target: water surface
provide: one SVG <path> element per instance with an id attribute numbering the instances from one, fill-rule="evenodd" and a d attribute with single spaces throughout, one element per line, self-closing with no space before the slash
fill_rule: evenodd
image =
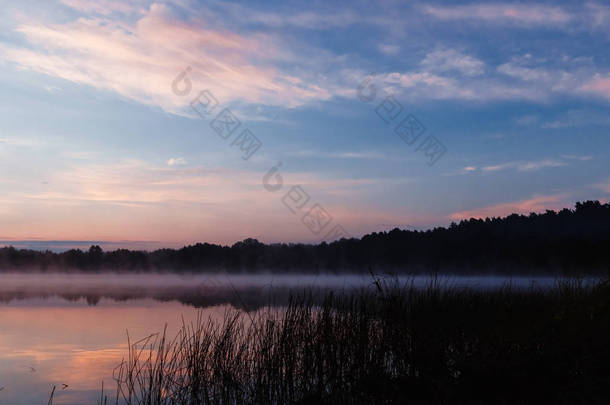
<path id="1" fill-rule="evenodd" d="M 351 275 L 314 276 L 310 275 L 266 275 L 248 276 L 206 275 L 190 276 L 168 275 L 130 275 L 100 274 L 92 275 L 30 274 L 26 275 L 2 274 L 0 280 L 0 404 L 23 405 L 46 404 L 53 386 L 57 387 L 53 404 L 97 404 L 103 380 L 107 391 L 113 388 L 112 372 L 126 354 L 127 330 L 134 341 L 162 330 L 167 323 L 169 335 L 175 334 L 183 319 L 187 322 L 194 320 L 200 310 L 206 318 L 210 316 L 220 320 L 225 312 L 235 307 L 253 310 L 269 304 L 283 305 L 290 291 L 306 288 L 321 291 L 329 289 L 347 291 L 352 289 L 373 288 L 371 276 Z M 555 278 L 454 276 L 441 278 L 442 285 L 473 288 L 497 288 L 509 282 L 515 287 L 524 288 L 532 286 L 548 287 L 555 283 Z M 403 277 L 416 286 L 424 286 L 430 282 L 430 277 Z"/>

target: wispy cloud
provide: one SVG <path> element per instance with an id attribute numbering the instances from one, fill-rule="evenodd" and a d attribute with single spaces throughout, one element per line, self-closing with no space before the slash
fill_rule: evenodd
<path id="1" fill-rule="evenodd" d="M 412 98 L 437 99 L 466 99 L 470 100 L 478 98 L 480 94 L 475 91 L 471 86 L 465 86 L 454 78 L 427 72 L 392 72 L 382 76 L 382 80 L 387 83 L 386 88 L 392 90 L 396 87 L 399 91 L 402 89 L 408 89 Z"/>
<path id="2" fill-rule="evenodd" d="M 507 170 L 516 170 L 522 172 L 527 172 L 536 171 L 549 168 L 561 167 L 569 165 L 569 161 L 585 161 L 592 160 L 593 156 L 579 155 L 561 155 L 561 159 L 546 159 L 534 161 L 514 161 L 491 165 L 483 166 L 481 167 L 470 165 L 453 172 L 447 173 L 447 175 L 465 175 L 479 172 L 488 173 L 492 173 Z"/>
<path id="3" fill-rule="evenodd" d="M 556 194 L 554 195 L 549 195 L 535 196 L 531 198 L 517 201 L 501 203 L 488 206 L 476 209 L 457 212 L 450 215 L 451 220 L 459 220 L 472 218 L 476 218 L 480 219 L 490 217 L 500 217 L 509 215 L 513 213 L 523 214 L 527 214 L 531 212 L 540 212 L 549 209 L 558 209 L 566 207 L 566 203 L 567 194 Z"/>
<path id="4" fill-rule="evenodd" d="M 259 11 L 241 5 L 212 2 L 209 7 L 188 8 L 188 20 L 178 16 L 185 2 L 177 0 L 151 4 L 144 0 L 129 4 L 112 0 L 97 2 L 86 0 L 66 0 L 62 2 L 87 15 L 73 21 L 53 24 L 46 21 L 21 22 L 15 30 L 27 39 L 23 45 L 0 44 L 0 58 L 14 63 L 21 67 L 118 94 L 141 103 L 158 106 L 169 112 L 183 113 L 190 100 L 174 95 L 170 88 L 171 80 L 188 65 L 192 66 L 191 78 L 195 88 L 212 90 L 222 102 L 239 102 L 271 105 L 281 107 L 295 107 L 339 97 L 356 97 L 355 89 L 367 73 L 360 68 L 361 60 L 322 49 L 273 29 L 286 25 L 322 30 L 331 27 L 346 27 L 363 23 L 384 27 L 397 24 L 391 15 L 360 16 L 354 10 L 337 13 L 305 11 L 294 14 Z M 585 66 L 572 61 L 564 66 L 550 66 L 528 54 L 491 64 L 460 49 L 440 46 L 423 56 L 413 69 L 402 71 L 387 70 L 378 75 L 387 89 L 401 91 L 413 99 L 428 100 L 511 100 L 546 101 L 557 95 L 595 95 L 608 98 L 610 86 L 606 75 L 590 63 Z M 503 20 L 545 24 L 569 21 L 570 17 L 559 7 L 519 4 L 471 5 L 461 6 L 423 6 L 425 13 L 439 19 L 475 18 L 492 21 Z M 231 16 L 248 16 L 247 27 L 255 26 L 251 30 L 239 29 L 229 22 L 223 25 L 223 10 Z M 382 53 L 392 56 L 400 54 L 402 46 L 389 40 L 376 45 Z M 257 24 L 267 27 L 267 31 L 257 30 Z"/>
<path id="5" fill-rule="evenodd" d="M 481 170 L 488 173 L 511 169 L 512 170 L 516 170 L 522 172 L 527 172 L 540 170 L 549 168 L 553 168 L 567 166 L 575 162 L 583 162 L 592 160 L 594 156 L 588 155 L 562 154 L 559 159 L 546 159 L 531 161 L 512 161 L 504 163 L 492 165 L 482 166 Z M 464 169 L 464 173 L 468 173 L 467 169 L 473 168 L 471 167 Z"/>
<path id="6" fill-rule="evenodd" d="M 517 161 L 504 163 L 495 165 L 491 165 L 482 167 L 483 172 L 492 172 L 509 169 L 515 169 L 519 171 L 534 171 L 546 168 L 549 168 L 565 166 L 568 164 L 566 162 L 550 159 L 544 159 L 546 160 L 534 161 Z"/>
<path id="7" fill-rule="evenodd" d="M 569 128 L 587 126 L 605 126 L 610 125 L 610 117 L 606 114 L 599 112 L 583 110 L 570 110 L 554 118 L 541 124 L 541 128 L 552 129 Z"/>
<path id="8" fill-rule="evenodd" d="M 580 87 L 580 90 L 587 93 L 591 93 L 610 100 L 610 76 L 604 76 L 597 74 L 594 78 Z"/>
<path id="9" fill-rule="evenodd" d="M 591 18 L 588 20 L 592 21 L 594 28 L 601 29 L 607 31 L 610 29 L 610 6 L 605 5 L 597 3 L 587 3 L 586 8 Z"/>
<path id="10" fill-rule="evenodd" d="M 179 157 L 177 158 L 171 158 L 167 161 L 167 165 L 170 166 L 176 166 L 185 165 L 188 163 L 185 158 Z"/>
<path id="11" fill-rule="evenodd" d="M 157 165 L 135 159 L 126 159 L 112 163 L 69 164 L 63 168 L 47 173 L 49 184 L 17 188 L 13 187 L 0 197 L 0 219 L 4 225 L 4 231 L 13 238 L 24 239 L 34 234 L 47 239 L 86 239 L 111 240 L 124 239 L 137 240 L 143 233 L 150 239 L 173 242 L 200 241 L 234 242 L 245 237 L 256 237 L 270 241 L 289 240 L 309 241 L 313 237 L 300 222 L 300 217 L 292 215 L 282 203 L 282 196 L 294 185 L 302 186 L 315 202 L 322 204 L 338 223 L 354 232 L 375 230 L 372 226 L 387 218 L 400 222 L 400 214 L 365 203 L 347 206 L 343 202 L 347 199 L 356 201 L 367 200 L 381 189 L 393 185 L 410 183 L 410 178 L 347 178 L 324 176 L 307 171 L 285 173 L 285 186 L 281 193 L 270 193 L 261 186 L 265 172 L 215 168 Z"/>
<path id="12" fill-rule="evenodd" d="M 607 194 L 610 194 L 610 179 L 608 179 L 608 180 L 597 183 L 593 186 L 597 189 Z"/>
<path id="13" fill-rule="evenodd" d="M 583 83 L 587 83 L 594 74 L 594 68 L 589 64 L 579 64 L 571 60 L 564 68 L 550 68 L 541 61 L 537 61 L 528 54 L 522 57 L 513 57 L 510 61 L 489 67 L 489 74 L 485 74 L 488 67 L 484 62 L 474 57 L 452 50 L 442 50 L 428 53 L 421 61 L 419 70 L 403 72 L 390 72 L 380 76 L 388 88 L 395 92 L 406 88 L 405 95 L 419 99 L 451 99 L 484 101 L 499 100 L 525 100 L 539 102 L 546 102 L 554 96 L 561 94 L 577 95 L 581 96 Z"/>
<path id="14" fill-rule="evenodd" d="M 379 46 L 378 44 L 378 49 L 383 53 L 387 55 L 395 55 L 399 53 L 401 49 L 399 45 L 385 44 L 380 44 Z"/>
<path id="15" fill-rule="evenodd" d="M 234 2 L 211 0 L 205 3 L 211 6 L 205 13 L 216 18 L 227 18 L 234 21 L 246 18 L 243 24 L 264 26 L 270 28 L 292 28 L 312 30 L 325 30 L 342 29 L 356 25 L 367 25 L 376 26 L 392 30 L 392 16 L 377 13 L 376 7 L 367 6 L 367 12 L 363 12 L 353 8 L 311 7 L 304 7 L 300 10 L 285 9 L 280 12 L 277 8 L 267 9 Z"/>
<path id="16" fill-rule="evenodd" d="M 146 10 L 146 5 L 144 1 L 138 0 L 133 0 L 128 2 L 116 0 L 100 0 L 96 1 L 90 0 L 61 0 L 61 3 L 76 10 L 87 13 L 94 13 L 104 15 L 109 15 L 113 13 L 130 13 L 138 11 L 142 12 Z"/>
<path id="17" fill-rule="evenodd" d="M 453 176 L 466 175 L 474 173 L 479 171 L 480 170 L 478 167 L 474 166 L 468 166 L 461 168 L 444 173 L 442 174 L 445 176 Z"/>
<path id="18" fill-rule="evenodd" d="M 0 147 L 4 146 L 13 147 L 37 148 L 42 147 L 48 144 L 48 142 L 38 138 L 27 137 L 21 136 L 17 137 L 16 135 L 11 137 L 0 137 Z"/>
<path id="19" fill-rule="evenodd" d="M 537 115 L 533 114 L 529 114 L 516 118 L 514 121 L 517 125 L 528 126 L 534 125 L 539 123 L 541 118 Z"/>
<path id="20" fill-rule="evenodd" d="M 485 65 L 483 61 L 468 55 L 464 54 L 452 49 L 445 49 L 431 52 L 427 54 L 420 64 L 421 64 L 422 68 L 429 72 L 439 72 L 456 71 L 468 76 L 476 76 L 482 74 L 484 71 Z"/>
<path id="21" fill-rule="evenodd" d="M 305 157 L 329 159 L 358 159 L 371 160 L 388 159 L 392 158 L 388 154 L 377 151 L 339 151 L 333 152 L 314 150 L 301 150 L 289 154 L 290 156 Z"/>
<path id="22" fill-rule="evenodd" d="M 551 75 L 546 69 L 540 68 L 534 68 L 522 66 L 510 62 L 501 65 L 497 67 L 498 72 L 502 73 L 515 78 L 525 81 L 544 81 L 549 80 Z"/>
<path id="23" fill-rule="evenodd" d="M 428 14 L 442 20 L 475 20 L 506 24 L 516 24 L 526 26 L 555 25 L 564 25 L 572 20 L 571 15 L 560 7 L 534 4 L 521 4 L 509 3 L 487 4 L 480 3 L 478 4 L 473 4 L 454 6 L 422 6 L 422 10 Z"/>
<path id="24" fill-rule="evenodd" d="M 510 56 L 508 60 L 491 63 L 453 48 L 441 48 L 424 54 L 415 70 L 386 72 L 377 76 L 383 82 L 387 90 L 396 93 L 401 91 L 407 97 L 420 100 L 425 99 L 440 100 L 451 99 L 485 101 L 508 100 L 524 100 L 542 103 L 547 103 L 561 96 L 579 97 L 595 95 L 610 99 L 610 75 L 603 73 L 608 69 L 595 63 L 591 58 L 567 56 L 551 61 L 547 58 L 530 53 Z"/>
<path id="25" fill-rule="evenodd" d="M 188 65 L 193 66 L 192 79 L 195 87 L 212 89 L 223 102 L 238 100 L 247 102 L 286 106 L 297 106 L 311 101 L 329 99 L 333 91 L 315 82 L 312 77 L 295 77 L 292 73 L 280 70 L 274 62 L 287 57 L 293 51 L 281 45 L 282 39 L 263 34 L 244 35 L 214 27 L 200 18 L 185 21 L 175 18 L 168 6 L 154 4 L 140 14 L 136 22 L 126 19 L 98 17 L 82 18 L 65 24 L 25 23 L 18 26 L 17 31 L 24 35 L 28 42 L 27 46 L 19 47 L 0 44 L 0 58 L 48 75 L 114 92 L 142 103 L 160 106 L 167 111 L 175 112 L 190 102 L 172 94 L 170 86 L 174 77 Z M 82 8 L 87 10 L 91 3 L 84 2 Z M 92 5 L 94 11 L 104 11 Z"/>
<path id="26" fill-rule="evenodd" d="M 563 159 L 580 161 L 588 161 L 593 159 L 593 156 L 587 155 L 561 155 L 561 156 Z"/>

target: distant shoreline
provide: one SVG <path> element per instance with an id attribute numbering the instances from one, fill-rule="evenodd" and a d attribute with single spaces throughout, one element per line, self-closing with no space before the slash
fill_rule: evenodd
<path id="1" fill-rule="evenodd" d="M 387 232 L 377 232 L 365 235 L 361 238 L 344 238 L 330 243 L 308 244 L 279 243 L 265 244 L 250 238 L 229 246 L 201 243 L 177 249 L 158 249 L 150 252 L 121 249 L 105 252 L 96 244 L 85 251 L 74 249 L 59 253 L 5 247 L 0 249 L 0 272 L 96 272 L 110 271 L 131 273 L 184 272 L 202 273 L 219 272 L 251 274 L 269 272 L 290 274 L 345 273 L 392 272 L 399 274 L 421 274 L 436 273 L 459 274 L 541 274 L 558 275 L 603 274 L 610 270 L 610 204 L 602 204 L 598 201 L 577 202 L 574 208 L 526 216 L 514 214 L 503 218 L 472 219 L 425 231 L 401 230 L 397 228 Z"/>

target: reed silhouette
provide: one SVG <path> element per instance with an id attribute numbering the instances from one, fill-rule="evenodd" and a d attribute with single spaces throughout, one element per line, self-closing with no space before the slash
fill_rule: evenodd
<path id="1" fill-rule="evenodd" d="M 610 284 L 607 280 L 588 286 L 577 280 L 560 281 L 551 289 L 514 289 L 510 286 L 492 291 L 455 288 L 433 279 L 426 289 L 374 279 L 376 289 L 346 294 L 327 293 L 320 302 L 308 291 L 292 297 L 285 309 L 271 308 L 251 312 L 232 310 L 227 312 L 222 323 L 200 318 L 190 324 L 184 324 L 178 334 L 171 339 L 163 332 L 130 344 L 127 356 L 114 372 L 118 388 L 113 403 L 140 404 L 303 404 L 510 403 L 600 403 L 610 396 L 610 344 Z"/>

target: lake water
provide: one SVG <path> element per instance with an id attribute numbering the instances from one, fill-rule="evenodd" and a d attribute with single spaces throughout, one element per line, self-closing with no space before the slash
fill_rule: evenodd
<path id="1" fill-rule="evenodd" d="M 169 336 L 173 336 L 184 318 L 186 322 L 194 319 L 201 310 L 204 317 L 222 318 L 226 310 L 237 307 L 253 310 L 269 304 L 282 305 L 291 290 L 307 288 L 323 290 L 330 289 L 346 291 L 353 288 L 373 288 L 370 276 L 228 276 L 222 275 L 202 276 L 152 275 L 60 275 L 56 274 L 30 275 L 0 274 L 0 404 L 21 405 L 47 404 L 51 390 L 56 387 L 53 404 L 96 404 L 99 399 L 103 380 L 107 392 L 113 388 L 112 371 L 121 361 L 126 352 L 128 331 L 133 341 L 161 331 L 167 323 Z M 515 287 L 552 286 L 555 278 L 507 277 L 474 277 L 447 277 L 442 280 L 445 285 L 479 288 L 497 288 L 510 281 Z M 427 277 L 407 278 L 417 286 L 424 286 L 431 280 Z"/>

